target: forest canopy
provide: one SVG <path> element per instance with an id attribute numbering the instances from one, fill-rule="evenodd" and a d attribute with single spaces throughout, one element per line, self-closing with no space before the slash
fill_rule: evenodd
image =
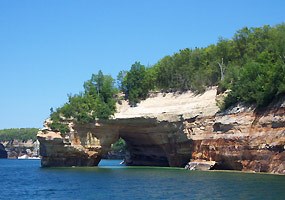
<path id="1" fill-rule="evenodd" d="M 6 141 L 17 140 L 26 141 L 31 139 L 31 140 L 35 141 L 37 138 L 36 136 L 39 129 L 35 128 L 14 128 L 10 129 L 4 129 L 0 130 L 0 141 Z"/>
<path id="2" fill-rule="evenodd" d="M 281 24 L 273 27 L 267 25 L 259 28 L 243 28 L 235 33 L 232 39 L 219 38 L 217 44 L 202 48 L 188 49 L 190 48 L 183 49 L 176 53 L 164 57 L 151 67 L 147 68 L 143 66 L 139 67 L 140 63 L 136 62 L 126 74 L 120 87 L 127 94 L 130 104 L 135 104 L 146 97 L 149 90 L 176 91 L 185 91 L 190 90 L 197 93 L 203 93 L 207 87 L 214 86 L 218 86 L 221 91 L 230 90 L 229 94 L 226 98 L 222 110 L 238 102 L 250 103 L 259 106 L 265 106 L 272 101 L 272 99 L 285 92 L 285 24 Z"/>
<path id="3" fill-rule="evenodd" d="M 51 113 L 51 117 L 54 122 L 54 129 L 60 129 L 65 130 L 59 120 L 63 117 L 72 118 L 80 123 L 86 123 L 96 119 L 106 119 L 113 115 L 116 109 L 115 104 L 117 100 L 117 92 L 123 92 L 130 105 L 135 106 L 143 99 L 147 98 L 149 92 L 153 90 L 160 91 L 180 91 L 182 92 L 190 90 L 196 93 L 203 93 L 207 87 L 218 86 L 220 91 L 230 91 L 223 104 L 220 109 L 225 109 L 238 102 L 253 104 L 260 106 L 266 106 L 275 98 L 285 93 L 285 23 L 271 27 L 267 25 L 262 27 L 254 28 L 245 27 L 235 33 L 232 39 L 219 38 L 217 44 L 210 45 L 206 47 L 196 48 L 192 49 L 188 48 L 180 50 L 172 55 L 165 56 L 152 66 L 147 67 L 137 61 L 131 67 L 129 71 L 121 71 L 117 77 L 117 87 L 114 86 L 115 81 L 110 75 L 103 75 L 102 71 L 92 75 L 91 79 L 84 83 L 84 92 L 76 95 L 70 95 L 68 102 L 54 112 Z"/>

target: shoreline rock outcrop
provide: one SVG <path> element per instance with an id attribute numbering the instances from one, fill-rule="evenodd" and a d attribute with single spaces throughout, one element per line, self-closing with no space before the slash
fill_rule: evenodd
<path id="1" fill-rule="evenodd" d="M 5 149 L 4 145 L 0 143 L 0 158 L 7 158 L 7 151 Z"/>
<path id="2" fill-rule="evenodd" d="M 7 152 L 7 158 L 12 159 L 17 159 L 17 158 L 25 156 L 30 157 L 38 157 L 39 155 L 39 142 L 36 140 L 28 139 L 30 140 L 21 140 L 13 139 L 15 140 L 1 141 L 2 145 L 3 143 L 4 148 Z"/>
<path id="3" fill-rule="evenodd" d="M 216 162 L 214 161 L 197 160 L 192 160 L 192 161 L 188 163 L 185 167 L 185 169 L 192 170 L 196 170 L 205 171 L 214 169 L 214 168 L 216 164 Z"/>
<path id="4" fill-rule="evenodd" d="M 285 140 L 285 98 L 273 103 L 263 110 L 257 110 L 253 108 L 239 105 L 220 114 L 216 105 L 216 88 L 212 88 L 201 95 L 196 95 L 190 92 L 179 94 L 170 93 L 166 94 L 159 93 L 143 101 L 136 107 L 129 107 L 126 101 L 116 107 L 118 111 L 112 120 L 99 120 L 93 123 L 83 125 L 69 123 L 71 131 L 68 136 L 64 137 L 59 134 L 49 130 L 48 126 L 37 135 L 40 142 L 40 153 L 42 157 L 42 166 L 96 166 L 103 155 L 109 151 L 112 144 L 121 137 L 126 141 L 129 153 L 125 160 L 126 165 L 174 166 L 183 167 L 190 161 L 194 162 L 200 160 L 210 163 L 215 163 L 213 169 L 252 171 L 285 174 L 285 154 L 284 150 Z"/>

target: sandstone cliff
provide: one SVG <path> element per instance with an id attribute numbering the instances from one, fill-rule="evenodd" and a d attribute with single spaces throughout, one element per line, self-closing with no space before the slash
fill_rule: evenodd
<path id="1" fill-rule="evenodd" d="M 103 121 L 99 121 L 85 125 L 69 123 L 71 131 L 69 135 L 63 138 L 59 133 L 52 132 L 48 127 L 48 121 L 45 129 L 38 133 L 40 144 L 40 153 L 42 157 L 42 166 L 96 166 L 103 155 L 109 151 L 111 144 L 121 137 L 127 142 L 129 153 L 125 161 L 129 165 L 175 166 L 183 167 L 190 161 L 215 161 L 214 169 L 226 169 L 250 171 L 265 172 L 285 174 L 285 155 L 284 151 L 285 139 L 285 99 L 276 102 L 263 111 L 245 107 L 239 105 L 223 113 L 219 113 L 216 104 L 216 88 L 212 88 L 201 95 L 196 95 L 190 92 L 179 94 L 170 93 L 164 94 L 158 93 L 143 101 L 136 107 L 131 107 L 125 102 L 117 106 L 118 110 L 113 119 Z"/>
<path id="2" fill-rule="evenodd" d="M 36 140 L 28 139 L 30 140 L 19 140 L 15 139 L 13 140 L 5 141 L 1 141 L 4 146 L 5 150 L 6 149 L 8 156 L 8 158 L 15 159 L 22 156 L 35 157 L 39 156 L 39 142 Z"/>

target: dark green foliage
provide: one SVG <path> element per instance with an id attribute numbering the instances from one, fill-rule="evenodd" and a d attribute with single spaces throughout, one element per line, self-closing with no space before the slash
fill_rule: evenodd
<path id="1" fill-rule="evenodd" d="M 228 96 L 225 100 L 225 103 L 223 109 L 229 107 L 235 103 L 240 102 L 255 104 L 260 107 L 268 105 L 275 97 L 285 92 L 285 56 L 285 25 L 283 24 L 274 27 L 265 26 L 262 28 L 250 28 L 252 29 L 245 28 L 237 32 L 234 38 L 233 47 L 238 52 L 237 57 L 233 57 L 232 60 L 233 64 L 229 65 L 225 75 L 225 80 L 222 81 L 220 85 L 226 89 L 230 89 L 231 90 Z"/>
<path id="2" fill-rule="evenodd" d="M 216 85 L 219 80 L 219 71 L 218 64 L 213 60 L 215 51 L 215 46 L 209 46 L 208 48 L 202 49 L 197 48 L 194 50 L 186 49 L 182 50 L 178 53 L 176 53 L 172 56 L 167 56 L 162 59 L 156 64 L 154 66 L 157 75 L 156 80 L 156 88 L 161 89 L 168 91 L 185 91 L 189 90 L 196 91 L 200 93 L 204 91 L 207 86 Z"/>
<path id="3" fill-rule="evenodd" d="M 79 123 L 83 123 L 82 124 L 90 122 L 98 118 L 101 119 L 107 119 L 114 114 L 116 108 L 115 105 L 116 101 L 114 97 L 117 93 L 117 90 L 114 86 L 114 82 L 113 77 L 104 75 L 100 70 L 98 74 L 92 75 L 91 79 L 84 83 L 84 92 L 76 95 L 68 95 L 68 102 L 61 107 L 56 110 L 56 112 L 51 113 L 51 118 L 53 122 L 51 125 L 51 129 L 60 131 L 62 133 L 68 132 L 68 128 L 66 124 L 64 124 L 64 119 L 72 119 Z"/>
<path id="4" fill-rule="evenodd" d="M 113 144 L 111 150 L 115 152 L 125 152 L 127 147 L 125 140 L 124 141 L 121 137 L 117 142 Z"/>
<path id="5" fill-rule="evenodd" d="M 237 102 L 244 102 L 253 104 L 257 104 L 259 106 L 265 105 L 269 103 L 275 95 L 277 91 L 276 85 L 274 81 L 274 66 L 253 62 L 247 63 L 244 67 L 240 69 L 238 78 L 230 85 L 231 91 L 225 102 L 225 108 Z"/>
<path id="6" fill-rule="evenodd" d="M 50 117 L 52 121 L 51 125 L 50 123 L 50 128 L 55 131 L 58 131 L 62 133 L 62 135 L 66 134 L 69 130 L 68 125 L 63 122 L 61 116 L 60 117 L 62 110 L 66 109 L 67 108 L 62 108 L 66 106 L 66 104 L 62 107 L 57 109 L 55 113 L 52 107 Z"/>
<path id="7" fill-rule="evenodd" d="M 250 103 L 259 106 L 264 106 L 271 102 L 273 98 L 285 93 L 285 24 L 281 24 L 273 27 L 265 26 L 258 28 L 244 28 L 236 32 L 232 39 L 219 38 L 218 42 L 214 45 L 210 45 L 206 48 L 184 49 L 170 56 L 166 56 L 160 60 L 153 66 L 147 68 L 139 62 L 134 63 L 129 71 L 121 71 L 118 75 L 117 80 L 118 88 L 124 93 L 131 106 L 136 106 L 141 100 L 146 98 L 150 90 L 175 91 L 185 91 L 190 90 L 196 93 L 203 93 L 207 87 L 220 85 L 221 91 L 230 90 L 221 108 L 224 109 L 238 102 Z M 58 130 L 67 131 L 66 125 L 62 125 L 62 117 L 71 118 L 80 123 L 87 123 L 97 118 L 106 119 L 115 112 L 115 95 L 117 91 L 114 86 L 114 80 L 109 76 L 105 76 L 100 70 L 97 75 L 92 75 L 90 80 L 84 83 L 84 92 L 75 96 L 70 95 L 68 103 L 58 109 L 51 116 L 54 122 L 53 128 Z"/>
<path id="8" fill-rule="evenodd" d="M 69 131 L 69 129 L 67 125 L 60 122 L 54 121 L 56 122 L 53 122 L 50 126 L 51 129 L 55 131 L 58 131 L 64 135 Z"/>
<path id="9" fill-rule="evenodd" d="M 84 83 L 84 87 L 85 91 L 83 95 L 83 99 L 85 100 L 85 106 L 87 106 L 83 109 L 86 111 L 86 116 L 88 115 L 92 118 L 87 121 L 93 120 L 97 118 L 102 119 L 106 119 L 113 115 L 116 109 L 115 103 L 116 103 L 115 97 L 118 91 L 117 90 L 114 85 L 114 80 L 111 76 L 107 75 L 103 75 L 103 74 L 100 70 L 99 73 L 96 75 L 93 74 L 91 80 L 88 81 Z"/>
<path id="10" fill-rule="evenodd" d="M 36 136 L 39 129 L 35 128 L 14 128 L 10 129 L 6 129 L 0 130 L 0 141 L 4 141 L 17 140 L 25 141 L 30 140 L 30 139 L 34 141 L 36 140 Z"/>
<path id="11" fill-rule="evenodd" d="M 123 80 L 121 88 L 122 88 L 124 93 L 125 93 L 127 99 L 128 99 L 131 106 L 136 106 L 136 105 L 141 99 L 145 99 L 147 96 L 150 89 L 152 89 L 152 85 L 151 74 L 150 76 L 151 71 L 146 69 L 144 65 L 142 65 L 138 62 L 135 62 L 127 73 Z"/>
<path id="12" fill-rule="evenodd" d="M 207 87 L 217 85 L 224 90 L 230 89 L 229 95 L 225 100 L 224 109 L 237 102 L 242 102 L 264 106 L 271 102 L 272 99 L 280 94 L 285 92 L 285 73 L 284 69 L 285 57 L 285 24 L 281 24 L 274 27 L 266 26 L 258 28 L 244 28 L 236 32 L 232 40 L 229 39 L 219 38 L 218 43 L 204 48 L 184 49 L 170 56 L 166 56 L 160 60 L 150 68 L 146 69 L 140 63 L 136 62 L 125 76 L 121 89 L 126 95 L 131 105 L 135 105 L 142 99 L 146 98 L 148 92 L 152 89 L 167 91 L 185 91 L 190 90 L 197 93 L 203 93 Z"/>
<path id="13" fill-rule="evenodd" d="M 117 76 L 117 86 L 120 91 L 124 91 L 127 90 L 123 87 L 125 87 L 124 84 L 124 80 L 128 72 L 124 70 L 122 71 L 120 71 Z"/>
<path id="14" fill-rule="evenodd" d="M 280 62 L 276 64 L 275 69 L 275 71 L 273 79 L 276 84 L 277 90 L 277 95 L 281 94 L 285 94 L 285 61 L 284 61 Z M 285 58 L 283 59 L 285 60 Z"/>

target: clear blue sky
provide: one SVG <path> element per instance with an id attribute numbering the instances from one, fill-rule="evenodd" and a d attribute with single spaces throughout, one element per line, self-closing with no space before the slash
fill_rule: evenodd
<path id="1" fill-rule="evenodd" d="M 210 44 L 216 43 L 219 37 L 231 38 L 237 30 L 245 26 L 254 27 L 266 25 L 275 25 L 285 21 L 285 0 L 241 0 L 237 1 L 223 0 L 106 0 L 0 0 L 0 104 L 0 129 L 7 128 L 33 127 L 40 128 L 44 120 L 49 116 L 50 108 L 60 106 L 67 101 L 67 94 L 82 91 L 83 82 L 87 80 L 100 69 L 106 74 L 111 74 L 114 78 L 120 70 L 128 69 L 136 60 L 145 65 L 152 65 L 164 56 L 172 54 L 180 49 L 187 48 L 204 47 Z"/>

